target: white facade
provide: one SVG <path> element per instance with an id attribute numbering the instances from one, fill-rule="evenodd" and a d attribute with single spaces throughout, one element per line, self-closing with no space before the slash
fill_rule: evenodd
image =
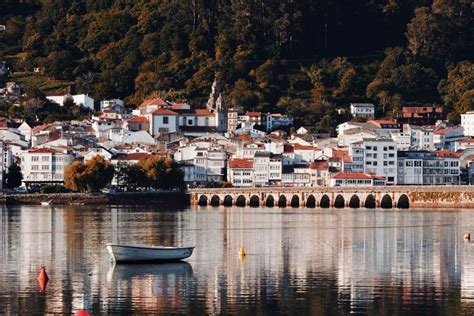
<path id="1" fill-rule="evenodd" d="M 21 168 L 23 176 L 23 181 L 25 184 L 34 183 L 62 183 L 64 180 L 64 171 L 72 162 L 76 158 L 72 154 L 51 149 L 43 148 L 38 148 L 36 149 L 31 149 L 22 153 L 21 154 Z"/>
<path id="2" fill-rule="evenodd" d="M 411 135 L 406 133 L 400 132 L 398 133 L 392 133 L 391 137 L 397 144 L 397 150 L 402 151 L 409 150 L 411 146 Z"/>
<path id="3" fill-rule="evenodd" d="M 112 99 L 110 100 L 104 100 L 100 101 L 100 110 L 113 109 L 113 108 L 122 107 L 124 106 L 124 104 L 123 100 L 119 99 Z"/>
<path id="4" fill-rule="evenodd" d="M 474 135 L 474 111 L 470 111 L 464 114 L 461 114 L 461 126 L 464 127 L 464 135 L 466 136 L 473 137 Z"/>
<path id="5" fill-rule="evenodd" d="M 64 104 L 67 100 L 71 100 L 77 105 L 81 105 L 92 110 L 94 110 L 94 99 L 93 99 L 87 95 L 83 94 L 77 95 L 71 95 L 67 94 L 65 95 L 54 95 L 46 96 L 46 100 L 47 99 L 60 105 L 60 106 L 64 106 Z"/>
<path id="6" fill-rule="evenodd" d="M 413 185 L 430 185 L 453 184 L 459 184 L 460 178 L 460 162 L 458 158 L 448 157 L 440 158 L 434 153 L 426 151 L 409 151 L 405 152 L 399 152 L 398 160 L 397 177 L 398 184 Z"/>
<path id="7" fill-rule="evenodd" d="M 213 147 L 209 145 L 206 147 L 188 146 L 179 148 L 174 155 L 174 160 L 181 164 L 181 169 L 185 172 L 184 181 L 188 183 L 211 182 L 218 182 L 224 180 L 225 170 L 227 163 L 227 154 L 222 148 Z"/>
<path id="8" fill-rule="evenodd" d="M 174 112 L 166 110 L 158 110 L 149 115 L 150 129 L 150 135 L 157 135 L 161 133 L 174 133 L 178 131 L 178 114 Z"/>
<path id="9" fill-rule="evenodd" d="M 361 172 L 373 174 L 375 176 L 386 177 L 386 184 L 397 184 L 397 144 L 395 141 L 388 139 L 381 139 L 377 140 L 367 139 L 362 142 L 351 144 L 349 154 L 352 155 L 352 161 L 351 166 L 352 170 L 346 170 L 344 171 L 357 172 Z M 363 166 L 363 170 L 361 169 L 361 162 Z"/>
<path id="10" fill-rule="evenodd" d="M 374 116 L 374 104 L 368 103 L 351 103 L 350 106 L 351 115 L 355 117 L 369 117 Z"/>
<path id="11" fill-rule="evenodd" d="M 229 161 L 227 172 L 227 176 L 228 182 L 230 182 L 233 186 L 238 187 L 254 187 L 254 176 L 253 159 L 233 159 Z"/>

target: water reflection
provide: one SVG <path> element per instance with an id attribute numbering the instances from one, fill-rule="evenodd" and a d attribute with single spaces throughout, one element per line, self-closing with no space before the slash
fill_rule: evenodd
<path id="1" fill-rule="evenodd" d="M 90 208 L 86 207 L 17 207 L 0 209 L 0 313 L 17 314 L 70 313 L 84 308 L 94 313 L 272 313 L 310 314 L 358 312 L 380 314 L 409 312 L 468 313 L 474 306 L 474 265 L 473 244 L 463 241 L 463 232 L 474 231 L 474 213 L 466 211 L 432 212 L 354 210 L 211 208 L 198 208 L 190 210 L 171 210 L 160 207 L 145 209 L 137 207 Z M 122 243 L 166 245 L 171 246 L 191 245 L 196 247 L 194 254 L 187 262 L 161 265 L 112 265 L 104 245 L 112 241 Z M 36 281 L 41 264 L 46 266 L 50 280 L 43 295 Z M 246 257 L 239 257 L 240 246 L 245 248 Z"/>

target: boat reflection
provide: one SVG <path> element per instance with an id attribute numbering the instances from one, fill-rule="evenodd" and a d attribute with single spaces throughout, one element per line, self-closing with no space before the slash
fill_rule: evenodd
<path id="1" fill-rule="evenodd" d="M 191 265 L 186 262 L 174 262 L 172 263 L 125 263 L 127 264 L 119 263 L 111 263 L 107 276 L 107 280 L 110 282 L 114 280 L 130 280 L 133 278 L 158 277 L 167 278 L 165 277 L 174 276 L 177 278 L 193 278 L 193 270 Z"/>
<path id="2" fill-rule="evenodd" d="M 117 306 L 132 304 L 134 310 L 140 313 L 155 313 L 168 312 L 176 313 L 189 304 L 189 300 L 195 296 L 196 290 L 196 283 L 192 267 L 189 263 L 183 262 L 177 262 L 173 263 L 159 263 L 155 264 L 145 263 L 129 263 L 125 264 L 117 263 L 111 265 L 107 274 L 107 290 L 109 293 L 108 297 L 116 297 L 106 301 L 104 305 L 107 311 L 114 311 Z M 131 303 L 128 298 L 133 297 Z"/>

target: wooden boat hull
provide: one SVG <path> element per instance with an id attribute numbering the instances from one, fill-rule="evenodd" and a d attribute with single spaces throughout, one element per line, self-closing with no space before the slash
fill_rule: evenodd
<path id="1" fill-rule="evenodd" d="M 159 247 L 137 246 L 111 244 L 107 244 L 106 246 L 109 253 L 116 262 L 135 262 L 158 261 L 166 262 L 173 261 L 178 261 L 190 257 L 195 247 Z"/>

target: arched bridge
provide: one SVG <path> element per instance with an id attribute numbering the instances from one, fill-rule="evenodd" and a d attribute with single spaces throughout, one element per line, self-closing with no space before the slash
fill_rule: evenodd
<path id="1" fill-rule="evenodd" d="M 275 187 L 191 189 L 189 193 L 191 205 L 233 206 L 231 205 L 244 206 L 290 207 L 353 208 L 458 208 L 474 208 L 474 186 L 374 186 L 372 187 Z"/>

